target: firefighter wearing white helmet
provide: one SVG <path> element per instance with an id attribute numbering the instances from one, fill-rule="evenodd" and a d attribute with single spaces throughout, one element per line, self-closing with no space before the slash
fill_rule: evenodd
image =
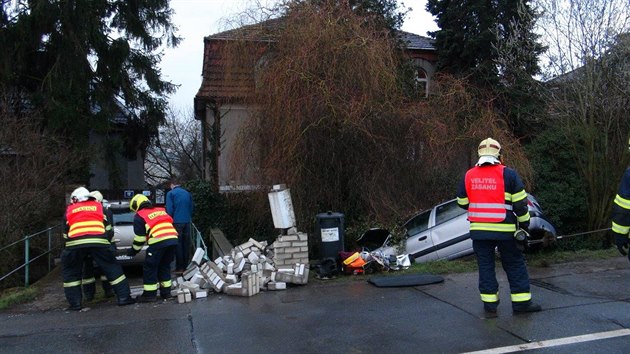
<path id="1" fill-rule="evenodd" d="M 617 248 L 622 255 L 626 255 L 628 254 L 627 250 L 630 243 L 630 168 L 627 168 L 622 177 L 618 191 L 613 202 L 612 215 L 612 230 Z M 629 153 L 630 151 L 630 138 L 628 143 Z"/>
<path id="2" fill-rule="evenodd" d="M 512 309 L 515 313 L 541 311 L 540 305 L 533 303 L 528 273 L 521 250 L 514 236 L 518 227 L 527 231 L 530 217 L 527 204 L 527 195 L 522 180 L 516 171 L 503 165 L 501 161 L 501 146 L 498 141 L 487 137 L 478 146 L 479 159 L 474 167 L 467 171 L 458 188 L 457 197 L 458 205 L 467 210 L 470 223 L 470 236 L 477 259 L 479 271 L 479 289 L 482 303 L 486 312 L 496 313 L 499 302 L 499 285 L 496 278 L 495 267 L 495 250 L 497 247 L 510 285 Z"/>
<path id="3" fill-rule="evenodd" d="M 90 192 L 84 187 L 77 187 L 71 194 L 71 203 L 83 202 L 88 200 L 90 196 Z"/>
<path id="4" fill-rule="evenodd" d="M 95 274 L 97 273 L 94 266 L 94 262 L 91 257 L 87 257 L 83 265 L 82 280 L 81 279 L 83 294 L 88 302 L 94 299 L 96 291 L 96 275 L 98 275 L 101 282 L 102 288 L 106 297 L 110 297 L 114 296 L 114 292 L 105 275 L 98 268 L 100 274 Z M 108 222 L 106 224 L 106 231 L 107 237 L 110 242 L 110 247 L 115 254 L 116 252 L 116 248 L 112 241 L 114 234 L 113 225 L 113 215 L 112 211 L 104 206 L 103 209 L 105 217 Z M 103 196 L 101 192 L 97 190 L 89 192 L 89 198 L 97 201 L 102 204 L 103 202 Z"/>
<path id="5" fill-rule="evenodd" d="M 145 195 L 137 194 L 130 200 L 130 209 L 136 213 L 134 220 L 134 231 L 135 235 L 132 247 L 129 251 L 128 256 L 134 256 L 141 250 L 146 242 L 148 246 L 143 266 L 143 293 L 136 299 L 140 302 L 156 302 L 158 290 L 162 299 L 167 299 L 171 297 L 171 264 L 174 260 L 178 241 L 178 235 L 173 225 L 173 219 L 168 215 L 163 207 L 155 207 Z"/>
<path id="6" fill-rule="evenodd" d="M 82 295 L 81 284 L 83 265 L 88 257 L 92 258 L 101 268 L 118 297 L 118 305 L 127 305 L 135 302 L 130 295 L 129 285 L 121 267 L 116 261 L 115 254 L 112 250 L 106 232 L 106 228 L 109 222 L 105 217 L 101 203 L 90 197 L 89 192 L 85 187 L 79 187 L 72 192 L 71 197 L 72 202 L 67 208 L 64 222 L 65 226 L 64 235 L 65 246 L 61 256 L 62 264 L 62 276 L 64 284 L 64 292 L 69 304 L 68 310 L 73 310 L 77 311 L 82 309 Z"/>

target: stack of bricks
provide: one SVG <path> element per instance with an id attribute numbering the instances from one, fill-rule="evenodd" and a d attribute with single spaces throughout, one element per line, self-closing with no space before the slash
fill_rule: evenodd
<path id="1" fill-rule="evenodd" d="M 204 250 L 198 249 L 190 265 L 183 275 L 173 280 L 172 295 L 177 297 L 179 303 L 185 303 L 200 298 L 204 298 L 211 292 L 239 296 L 252 296 L 257 294 L 262 290 L 286 290 L 286 283 L 301 284 L 308 284 L 308 262 L 296 262 L 292 264 L 286 264 L 278 271 L 275 264 L 275 255 L 268 254 L 266 242 L 259 242 L 250 238 L 248 241 L 232 249 L 229 255 L 217 258 L 213 261 L 204 261 Z M 284 241 L 289 243 L 298 242 L 307 243 L 305 234 L 301 234 L 304 240 Z"/>
<path id="2" fill-rule="evenodd" d="M 275 275 L 274 280 L 286 283 L 301 284 L 307 284 L 308 280 L 309 273 L 309 269 L 308 264 L 302 264 L 298 263 L 292 268 L 280 268 Z"/>
<path id="3" fill-rule="evenodd" d="M 276 240 L 272 245 L 274 263 L 278 267 L 292 266 L 296 264 L 309 264 L 308 253 L 308 235 L 302 232 L 298 232 L 296 228 L 294 227 L 287 229 L 287 235 L 279 235 Z"/>

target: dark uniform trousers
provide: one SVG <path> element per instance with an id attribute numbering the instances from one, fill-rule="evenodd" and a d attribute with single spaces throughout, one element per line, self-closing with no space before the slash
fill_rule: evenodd
<path id="1" fill-rule="evenodd" d="M 82 293 L 81 284 L 83 267 L 88 257 L 92 258 L 100 268 L 115 292 L 119 300 L 130 298 L 130 292 L 128 282 L 123 272 L 122 268 L 117 262 L 115 258 L 115 254 L 109 245 L 91 245 L 86 247 L 73 247 L 64 249 L 61 256 L 62 266 L 62 276 L 64 284 L 64 293 L 71 307 L 80 307 L 82 300 Z"/>
<path id="2" fill-rule="evenodd" d="M 83 294 L 86 300 L 90 301 L 94 298 L 96 291 L 96 277 L 99 277 L 104 292 L 106 297 L 113 296 L 113 290 L 106 277 L 100 269 L 95 269 L 94 262 L 91 256 L 88 256 L 85 261 L 83 266 L 82 277 L 82 284 Z"/>
<path id="3" fill-rule="evenodd" d="M 508 278 L 511 294 L 530 293 L 529 277 L 522 253 L 517 246 L 517 242 L 513 239 L 509 240 L 473 240 L 473 248 L 477 258 L 479 270 L 479 289 L 481 294 L 497 294 L 499 287 L 495 271 L 495 249 L 496 247 L 501 255 L 502 266 Z"/>
<path id="4" fill-rule="evenodd" d="M 177 247 L 175 244 L 167 246 L 163 246 L 158 243 L 155 245 L 151 245 L 147 248 L 145 260 L 143 264 L 143 273 L 144 293 L 148 295 L 157 294 L 157 286 L 155 286 L 155 290 L 153 290 L 153 285 L 159 285 L 160 294 L 164 297 L 170 295 L 171 287 L 171 265 L 175 257 Z"/>

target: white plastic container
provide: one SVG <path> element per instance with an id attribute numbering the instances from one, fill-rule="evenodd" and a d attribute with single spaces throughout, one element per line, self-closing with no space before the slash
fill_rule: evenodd
<path id="1" fill-rule="evenodd" d="M 280 185 L 275 185 L 273 190 L 268 193 L 268 196 L 275 228 L 282 229 L 287 229 L 295 226 L 296 223 L 295 216 L 290 193 L 290 189 L 276 189 L 276 187 L 281 188 Z"/>

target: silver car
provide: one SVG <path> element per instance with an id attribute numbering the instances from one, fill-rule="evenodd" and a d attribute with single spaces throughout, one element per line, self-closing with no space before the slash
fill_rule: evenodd
<path id="1" fill-rule="evenodd" d="M 127 256 L 127 252 L 132 246 L 135 235 L 133 228 L 135 213 L 129 209 L 129 201 L 104 201 L 104 207 L 108 208 L 112 211 L 113 217 L 113 225 L 114 233 L 113 242 L 115 242 L 117 253 L 117 257 L 116 258 L 121 265 L 141 265 L 144 261 L 148 246 L 145 244 L 140 252 L 133 257 Z"/>
<path id="2" fill-rule="evenodd" d="M 404 249 L 399 249 L 391 244 L 391 234 L 385 229 L 372 229 L 363 234 L 357 241 L 359 245 L 371 251 L 377 250 L 387 257 L 391 255 L 407 254 L 417 262 L 424 262 L 445 259 L 449 260 L 465 256 L 473 253 L 472 242 L 469 233 L 469 222 L 467 218 L 467 211 L 459 207 L 455 198 L 415 215 L 403 224 L 405 231 Z M 529 242 L 546 238 L 550 240 L 556 240 L 556 228 L 544 217 L 541 207 L 533 196 L 528 195 L 528 205 L 531 219 L 529 229 L 530 237 Z"/>

